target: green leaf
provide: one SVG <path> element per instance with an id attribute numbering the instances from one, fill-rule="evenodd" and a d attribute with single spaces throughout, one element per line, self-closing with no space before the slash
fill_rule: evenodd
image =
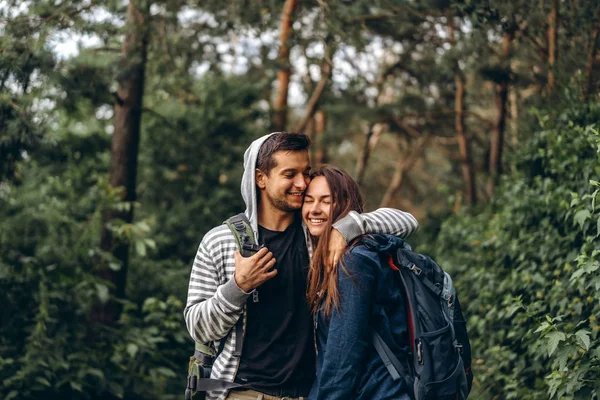
<path id="1" fill-rule="evenodd" d="M 35 378 L 35 381 L 45 386 L 50 387 L 51 387 L 51 385 L 49 381 L 46 378 L 39 376 Z"/>
<path id="2" fill-rule="evenodd" d="M 75 391 L 79 392 L 83 392 L 82 384 L 72 381 L 70 383 L 71 388 Z"/>
<path id="3" fill-rule="evenodd" d="M 12 391 L 8 393 L 8 394 L 5 398 L 5 400 L 11 400 L 18 397 L 17 396 L 20 394 L 16 391 Z"/>
<path id="4" fill-rule="evenodd" d="M 103 371 L 99 369 L 95 368 L 91 368 L 86 371 L 88 375 L 95 376 L 101 380 L 104 380 L 105 377 Z"/>
<path id="5" fill-rule="evenodd" d="M 533 332 L 536 333 L 541 332 L 546 330 L 547 328 L 551 326 L 548 322 L 544 322 Z"/>
<path id="6" fill-rule="evenodd" d="M 554 331 L 556 332 L 551 332 L 546 336 L 548 345 L 548 355 L 551 356 L 556 350 L 560 342 L 565 340 L 566 338 L 565 334 L 562 332 L 558 332 Z"/>
<path id="7" fill-rule="evenodd" d="M 126 348 L 127 353 L 132 357 L 130 358 L 134 358 L 137 353 L 139 349 L 139 347 L 135 344 L 131 343 L 127 345 L 127 350 Z"/>
<path id="8" fill-rule="evenodd" d="M 150 231 L 150 227 L 146 221 L 141 221 L 136 224 L 138 228 L 139 228 L 141 232 L 148 232 Z"/>
<path id="9" fill-rule="evenodd" d="M 582 229 L 586 220 L 591 217 L 591 214 L 589 210 L 580 210 L 575 214 L 574 221 L 579 224 Z"/>
<path id="10" fill-rule="evenodd" d="M 135 242 L 135 246 L 137 254 L 142 257 L 145 257 L 146 255 L 146 246 L 143 241 L 139 240 Z"/>
<path id="11" fill-rule="evenodd" d="M 171 378 L 175 378 L 177 375 L 174 371 L 168 368 L 164 367 L 157 367 L 159 368 L 154 368 L 153 367 L 152 372 Z"/>
<path id="12" fill-rule="evenodd" d="M 96 288 L 98 297 L 101 303 L 104 304 L 109 301 L 109 290 L 107 286 L 103 284 L 99 283 L 95 283 Z"/>
<path id="13" fill-rule="evenodd" d="M 571 281 L 573 281 L 582 276 L 587 271 L 582 267 L 581 267 L 578 269 L 571 275 L 570 280 Z"/>
<path id="14" fill-rule="evenodd" d="M 586 351 L 589 350 L 590 346 L 590 332 L 586 330 L 580 330 L 575 333 L 576 336 L 583 345 L 583 347 Z"/>

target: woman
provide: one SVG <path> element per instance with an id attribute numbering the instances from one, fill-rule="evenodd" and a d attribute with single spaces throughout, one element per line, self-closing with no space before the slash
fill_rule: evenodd
<path id="1" fill-rule="evenodd" d="M 315 316 L 317 351 L 317 378 L 311 390 L 310 400 L 358 399 L 362 400 L 409 399 L 403 380 L 394 381 L 372 344 L 373 331 L 377 332 L 400 360 L 405 360 L 408 347 L 406 317 L 400 292 L 395 289 L 393 271 L 379 255 L 381 251 L 399 245 L 399 238 L 387 235 L 377 235 L 378 248 L 368 247 L 358 239 L 346 252 L 342 261 L 334 269 L 326 270 L 325 265 L 326 249 L 332 224 L 352 211 L 363 212 L 363 203 L 358 184 L 341 169 L 331 166 L 324 166 L 314 173 L 305 194 L 302 216 L 311 236 L 315 249 L 308 278 L 308 302 Z"/>

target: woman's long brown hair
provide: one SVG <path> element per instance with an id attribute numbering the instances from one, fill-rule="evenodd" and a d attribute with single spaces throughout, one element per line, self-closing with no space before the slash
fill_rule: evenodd
<path id="1" fill-rule="evenodd" d="M 351 211 L 362 213 L 364 205 L 358 184 L 348 173 L 336 167 L 329 165 L 323 165 L 311 174 L 311 180 L 322 175 L 325 179 L 331 191 L 332 208 L 326 223 L 326 227 L 321 237 L 311 237 L 314 250 L 313 257 L 308 275 L 307 301 L 314 315 L 321 308 L 326 316 L 330 316 L 333 309 L 339 307 L 339 292 L 337 287 L 338 267 L 334 266 L 328 271 L 325 266 L 332 224 L 345 216 Z M 349 274 L 342 260 L 339 264 L 344 273 Z"/>

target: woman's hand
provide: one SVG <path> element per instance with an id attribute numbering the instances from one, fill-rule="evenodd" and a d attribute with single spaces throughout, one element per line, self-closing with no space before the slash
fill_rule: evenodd
<path id="1" fill-rule="evenodd" d="M 343 235 L 336 229 L 332 228 L 329 240 L 328 249 L 328 255 L 326 259 L 326 267 L 328 271 L 329 271 L 336 267 L 339 261 L 342 257 L 346 249 L 347 245 L 346 241 Z"/>

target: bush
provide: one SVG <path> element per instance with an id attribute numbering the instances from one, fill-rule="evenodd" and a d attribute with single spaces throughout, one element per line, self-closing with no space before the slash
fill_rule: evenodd
<path id="1" fill-rule="evenodd" d="M 474 369 L 480 397 L 511 399 L 589 399 L 600 385 L 600 343 L 598 339 L 600 303 L 599 249 L 600 217 L 596 205 L 600 173 L 600 139 L 598 135 L 600 111 L 597 105 L 575 105 L 557 115 L 533 110 L 540 126 L 516 157 L 517 173 L 506 178 L 498 188 L 491 204 L 475 215 L 458 215 L 444 222 L 437 240 L 438 259 L 453 275 L 466 310 L 474 355 Z"/>

